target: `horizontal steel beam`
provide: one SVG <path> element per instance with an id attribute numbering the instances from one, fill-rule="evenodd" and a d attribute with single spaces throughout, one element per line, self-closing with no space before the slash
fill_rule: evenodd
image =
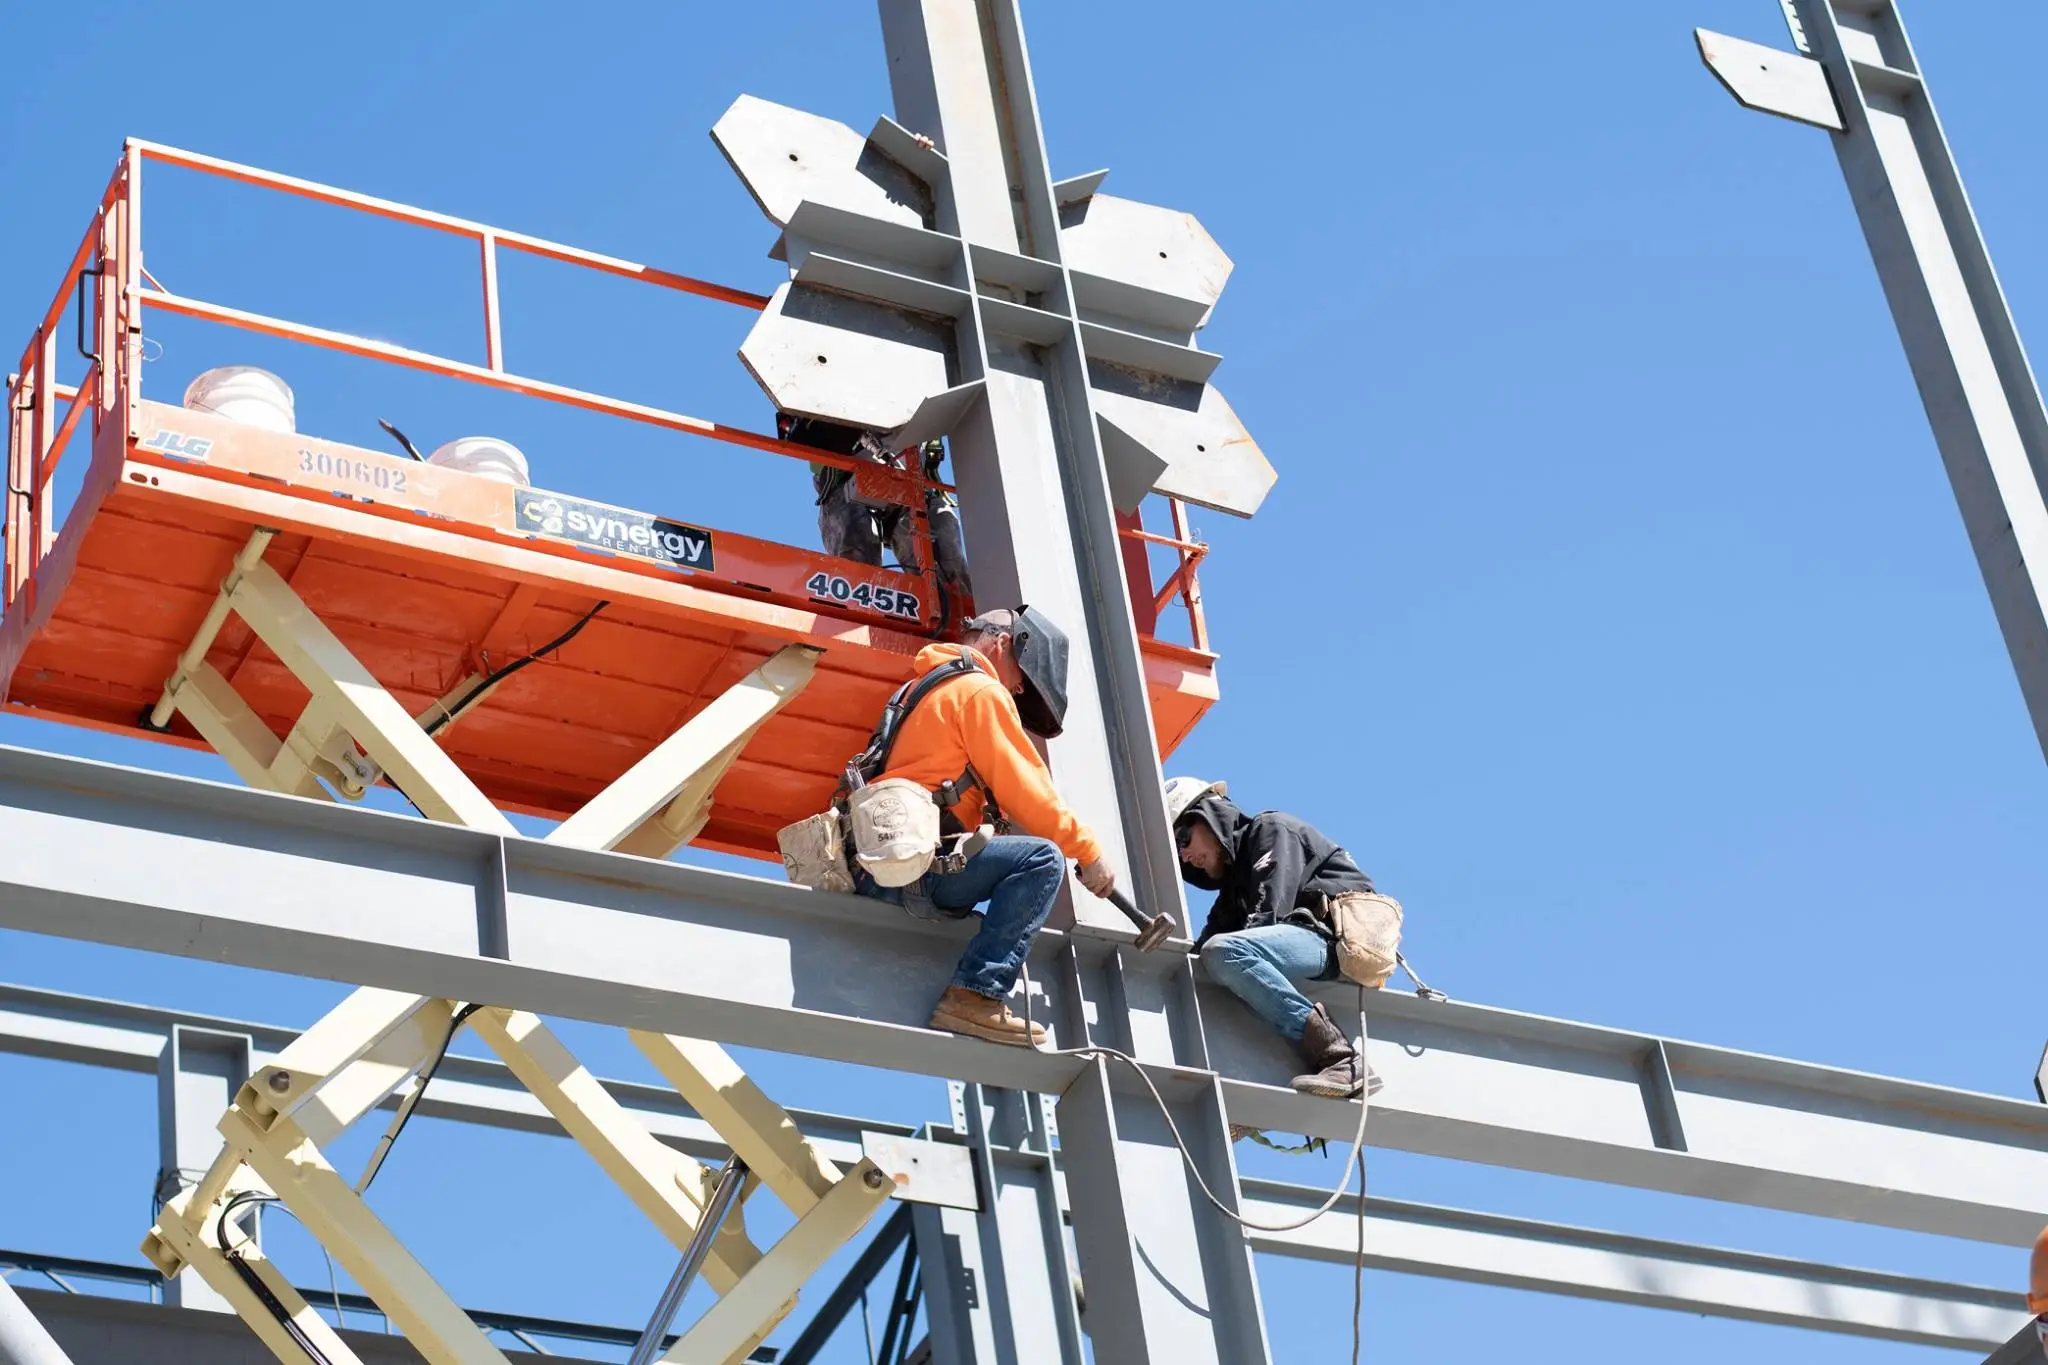
<path id="1" fill-rule="evenodd" d="M 671 863 L 580 850 L 23 750 L 0 748 L 0 926 L 465 1000 L 1030 1091 L 1061 1092 L 1080 1070 L 1077 1059 L 979 1043 L 922 1026 L 972 926 L 917 921 L 884 904 Z M 1387 1081 L 1370 1133 L 1379 1146 L 2012 1245 L 2028 1245 L 2048 1215 L 2048 1106 L 1487 1008 L 1373 992 L 1371 1061 Z M 1355 1110 L 1288 1089 L 1292 1059 L 1279 1040 L 1222 991 L 1200 988 L 1205 1044 L 1234 1123 L 1348 1138 Z M 1106 940 L 1044 932 L 1031 953 L 1040 1017 L 1059 1025 L 1076 1017 L 1075 968 L 1125 950 Z M 1121 976 L 1135 987 L 1186 969 L 1176 954 L 1129 954 Z M 1170 1095 L 1190 1096 L 1202 1075 L 1157 1065 L 1147 1070 Z M 1349 986 L 1318 988 L 1340 1018 L 1358 1002 Z"/>
<path id="2" fill-rule="evenodd" d="M 2004 1342 L 2027 1320 L 2023 1293 L 1676 1243 L 1630 1235 L 1369 1197 L 1364 1230 L 1364 1261 L 1368 1268 L 1925 1345 L 1982 1350 Z M 1249 1233 L 1255 1251 L 1349 1265 L 1358 1254 L 1357 1198 L 1347 1195 L 1329 1215 L 1293 1233 Z M 1247 1218 L 1270 1224 L 1286 1222 L 1321 1205 L 1325 1192 L 1261 1181 L 1242 1181 Z"/>
<path id="3" fill-rule="evenodd" d="M 27 1289 L 21 1295 L 67 1351 L 73 1365 L 275 1365 L 277 1358 L 235 1315 L 111 1297 L 103 1293 L 72 1293 Z M 363 1365 L 420 1365 L 421 1357 L 402 1336 L 367 1330 L 363 1320 L 351 1316 L 351 1327 L 340 1335 Z M 610 1352 L 580 1349 L 580 1338 L 567 1338 L 576 1354 L 567 1356 L 547 1346 L 553 1339 L 521 1327 L 496 1328 L 527 1349 L 505 1346 L 500 1352 L 507 1365 L 547 1362 L 551 1365 L 598 1365 L 591 1357 Z M 313 1303 L 333 1303 L 324 1286 L 310 1296 Z"/>
<path id="4" fill-rule="evenodd" d="M 250 1036 L 258 1068 L 298 1035 L 289 1028 L 0 982 L 0 1054 L 16 1054 L 116 1070 L 155 1074 L 158 1056 L 173 1025 Z M 563 1136 L 559 1122 L 499 1061 L 449 1053 L 416 1110 L 424 1116 L 517 1131 Z M 658 1140 L 701 1161 L 722 1162 L 731 1152 L 719 1134 L 668 1086 L 609 1079 L 600 1082 Z M 861 1158 L 863 1132 L 912 1137 L 920 1130 L 916 1125 L 789 1108 L 804 1134 L 835 1162 L 849 1166 Z M 402 1097 L 394 1094 L 378 1107 L 395 1111 Z"/>
<path id="5" fill-rule="evenodd" d="M 1372 1197 L 1367 1205 L 1366 1264 L 1376 1269 L 1901 1341 L 1983 1349 L 2005 1340 L 2025 1318 L 2021 1294 Z M 260 1056 L 280 1051 L 296 1034 L 288 1028 L 0 983 L 0 1052 L 153 1075 L 157 1056 L 173 1026 L 249 1035 Z M 560 1136 L 561 1129 L 498 1062 L 452 1055 L 444 1062 L 420 1112 L 453 1121 Z M 602 1082 L 638 1119 L 669 1144 L 710 1162 L 729 1154 L 713 1131 L 665 1088 L 608 1080 Z M 1356 1200 L 1346 1197 L 1328 1217 L 1292 1233 L 1252 1233 L 1253 1247 L 1263 1254 L 1348 1264 L 1354 1255 Z M 806 1134 L 840 1160 L 858 1159 L 861 1132 L 912 1133 L 910 1125 L 793 1110 Z M 1267 1224 L 1287 1221 L 1322 1203 L 1323 1191 L 1264 1180 L 1244 1180 L 1248 1217 Z M 154 1270 L 0 1252 L 0 1266 L 19 1265 L 156 1281 Z M 992 1156 L 1003 1163 L 1043 1161 L 1034 1153 L 996 1148 Z"/>
<path id="6" fill-rule="evenodd" d="M 117 1302 L 134 1303 L 114 1293 L 115 1286 L 147 1290 L 153 1305 L 164 1284 L 162 1273 L 152 1266 L 54 1256 L 0 1249 L 0 1275 L 24 1274 L 39 1276 L 55 1284 L 64 1295 L 82 1299 L 107 1298 Z M 631 1347 L 638 1339 L 639 1329 L 573 1321 L 520 1313 L 466 1310 L 484 1331 L 611 1347 Z M 341 1314 L 384 1321 L 383 1311 L 374 1300 L 359 1294 L 334 1292 L 324 1285 L 318 1288 L 300 1288 L 299 1295 L 324 1314 L 338 1304 Z M 198 1321 L 230 1328 L 233 1335 L 255 1342 L 231 1316 L 216 1314 Z M 160 1324 L 175 1329 L 181 1320 L 174 1314 L 164 1314 Z M 16 1287 L 41 1292 L 23 1282 Z"/>

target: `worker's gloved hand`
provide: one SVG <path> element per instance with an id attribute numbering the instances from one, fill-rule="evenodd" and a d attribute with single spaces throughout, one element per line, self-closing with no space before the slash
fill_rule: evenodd
<path id="1" fill-rule="evenodd" d="M 1080 866 L 1077 870 L 1079 878 L 1086 889 L 1098 897 L 1107 898 L 1116 885 L 1114 874 L 1105 861 L 1099 859 Z"/>

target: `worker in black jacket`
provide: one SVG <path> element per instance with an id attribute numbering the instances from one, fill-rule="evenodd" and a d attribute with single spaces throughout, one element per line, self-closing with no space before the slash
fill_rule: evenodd
<path id="1" fill-rule="evenodd" d="M 1204 971 L 1297 1045 L 1309 1070 L 1292 1081 L 1297 1091 L 1348 1099 L 1380 1087 L 1352 1040 L 1320 1003 L 1310 1004 L 1299 983 L 1339 977 L 1330 900 L 1354 893 L 1372 893 L 1373 883 L 1345 850 L 1300 818 L 1274 810 L 1248 816 L 1228 798 L 1226 783 L 1181 777 L 1166 784 L 1167 810 L 1174 824 L 1183 878 L 1189 885 L 1218 892 L 1196 945 Z"/>

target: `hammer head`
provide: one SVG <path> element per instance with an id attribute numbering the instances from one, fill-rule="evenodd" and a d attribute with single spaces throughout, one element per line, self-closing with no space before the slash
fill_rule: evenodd
<path id="1" fill-rule="evenodd" d="M 1135 941 L 1138 948 L 1142 951 L 1150 951 L 1157 948 L 1171 937 L 1178 927 L 1174 917 L 1169 914 L 1159 914 L 1140 932 Z"/>

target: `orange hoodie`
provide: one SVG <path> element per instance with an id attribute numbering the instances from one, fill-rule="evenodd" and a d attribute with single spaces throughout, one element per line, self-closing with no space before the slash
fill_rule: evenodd
<path id="1" fill-rule="evenodd" d="M 977 651 L 962 645 L 938 644 L 922 648 L 914 662 L 919 677 L 962 654 L 972 657 L 985 671 L 946 682 L 920 702 L 903 723 L 883 778 L 906 778 L 934 792 L 944 782 L 959 778 L 970 765 L 994 796 L 1005 817 L 1021 832 L 1051 840 L 1070 858 L 1085 865 L 1101 857 L 1101 848 L 1092 832 L 1060 799 L 1049 771 L 1020 720 L 1014 698 L 996 677 L 993 665 Z M 952 811 L 962 826 L 972 830 L 981 820 L 984 803 L 981 791 L 969 788 Z"/>
<path id="2" fill-rule="evenodd" d="M 2044 1229 L 2035 1242 L 2031 1257 L 2028 1302 L 2028 1310 L 2037 1316 L 2048 1316 L 2048 1227 Z"/>

